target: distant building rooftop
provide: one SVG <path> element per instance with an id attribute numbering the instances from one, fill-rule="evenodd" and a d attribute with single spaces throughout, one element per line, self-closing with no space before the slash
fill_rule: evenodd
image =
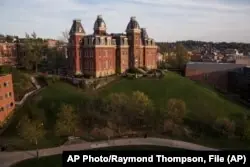
<path id="1" fill-rule="evenodd" d="M 246 67 L 246 65 L 230 63 L 222 63 L 206 62 L 189 62 L 188 64 L 187 62 L 186 69 L 192 70 L 196 70 L 206 72 L 224 71 L 232 70 Z"/>

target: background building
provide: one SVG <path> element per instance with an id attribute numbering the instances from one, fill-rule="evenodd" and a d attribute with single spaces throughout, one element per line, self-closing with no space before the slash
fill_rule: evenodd
<path id="1" fill-rule="evenodd" d="M 247 66 L 250 66 L 250 57 L 248 56 L 238 56 L 240 57 L 236 57 L 235 64 L 243 64 Z"/>
<path id="2" fill-rule="evenodd" d="M 4 121 L 9 114 L 13 111 L 15 107 L 14 94 L 13 90 L 12 75 L 10 74 L 4 75 L 0 74 L 0 124 Z"/>
<path id="3" fill-rule="evenodd" d="M 240 95 L 240 97 L 250 102 L 250 67 L 246 67 L 240 70 L 234 70 L 236 71 L 229 72 L 229 79 L 228 83 L 230 92 L 236 93 L 236 94 Z"/>
<path id="4" fill-rule="evenodd" d="M 126 34 L 121 33 L 117 34 L 108 34 L 106 25 L 101 15 L 99 15 L 94 23 L 94 34 L 86 35 L 86 34 L 80 20 L 74 20 L 70 32 L 70 36 L 68 48 L 69 66 L 69 72 L 72 74 L 82 74 L 95 77 L 99 77 L 111 75 L 117 73 L 122 73 L 129 68 L 138 68 L 145 67 L 149 69 L 157 68 L 157 47 L 154 40 L 148 36 L 145 28 L 140 28 L 139 24 L 135 17 L 131 17 L 126 29 Z"/>
<path id="5" fill-rule="evenodd" d="M 187 63 L 185 71 L 185 76 L 192 80 L 198 81 L 202 83 L 208 84 L 208 85 L 212 86 L 217 89 L 224 92 L 228 91 L 228 75 L 230 71 L 241 70 L 245 67 L 245 65 L 229 63 L 219 63 L 199 62 L 190 62 L 188 63 Z"/>
<path id="6" fill-rule="evenodd" d="M 1 42 L 0 43 L 0 65 L 16 65 L 17 51 L 15 43 Z"/>

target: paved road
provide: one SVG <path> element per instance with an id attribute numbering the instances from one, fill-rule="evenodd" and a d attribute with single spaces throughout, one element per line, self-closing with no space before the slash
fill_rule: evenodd
<path id="1" fill-rule="evenodd" d="M 203 151 L 206 150 L 210 150 L 219 151 L 216 149 L 210 148 L 195 144 L 181 141 L 167 139 L 153 138 L 149 138 L 151 137 L 147 138 L 141 138 L 123 139 L 119 139 L 107 141 L 97 142 L 85 142 L 78 144 L 69 145 L 65 145 L 57 147 L 39 150 L 39 155 L 42 156 L 48 156 L 53 155 L 60 154 L 64 151 L 71 150 L 81 150 L 95 148 L 105 147 L 112 146 L 133 145 L 155 145 L 186 149 L 193 150 L 199 150 Z M 37 155 L 35 150 L 30 150 L 32 151 L 27 151 L 5 152 L 0 152 L 0 167 L 8 167 L 13 164 L 23 160 L 33 158 Z"/>

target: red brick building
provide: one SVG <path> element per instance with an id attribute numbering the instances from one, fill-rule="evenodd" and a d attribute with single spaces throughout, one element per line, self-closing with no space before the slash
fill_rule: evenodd
<path id="1" fill-rule="evenodd" d="M 5 75 L 1 75 L 0 73 L 0 126 L 2 121 L 3 122 L 8 115 L 13 111 L 15 107 L 14 94 L 13 89 L 12 76 L 11 74 Z"/>
<path id="2" fill-rule="evenodd" d="M 126 29 L 126 34 L 109 34 L 106 32 L 107 28 L 105 23 L 101 15 L 99 15 L 96 20 L 94 24 L 94 33 L 90 35 L 86 35 L 86 34 L 80 20 L 74 20 L 70 32 L 70 36 L 68 50 L 69 64 L 70 74 L 82 74 L 97 77 L 112 75 L 116 73 L 122 73 L 129 68 L 137 67 L 146 67 L 150 69 L 153 69 L 157 67 L 157 47 L 154 40 L 151 38 L 149 38 L 145 28 L 140 28 L 139 24 L 135 17 L 131 17 Z"/>
<path id="3" fill-rule="evenodd" d="M 17 51 L 17 49 L 15 43 L 2 42 L 1 44 L 0 42 L 0 65 L 16 65 Z"/>

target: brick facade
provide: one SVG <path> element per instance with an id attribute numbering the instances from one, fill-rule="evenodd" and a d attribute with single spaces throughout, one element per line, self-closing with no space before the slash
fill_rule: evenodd
<path id="1" fill-rule="evenodd" d="M 10 74 L 6 75 L 0 75 L 0 123 L 5 120 L 6 117 L 14 110 L 15 106 L 14 95 L 12 79 L 12 75 Z"/>
<path id="2" fill-rule="evenodd" d="M 3 42 L 5 43 L 0 43 L 0 65 L 16 65 L 17 51 L 17 49 L 15 43 L 11 43 Z"/>
<path id="3" fill-rule="evenodd" d="M 106 31 L 106 25 L 101 15 L 99 15 L 96 20 L 94 24 L 94 33 L 90 35 L 86 35 L 80 20 L 74 20 L 70 32 L 70 36 L 68 49 L 69 61 L 69 72 L 72 74 L 82 74 L 95 77 L 100 77 L 112 75 L 117 73 L 121 73 L 125 72 L 129 68 L 134 68 L 146 67 L 150 69 L 155 69 L 157 66 L 157 47 L 153 39 L 149 38 L 146 32 L 145 28 L 140 28 L 140 27 L 135 17 L 131 17 L 126 30 L 126 34 L 108 34 Z"/>

